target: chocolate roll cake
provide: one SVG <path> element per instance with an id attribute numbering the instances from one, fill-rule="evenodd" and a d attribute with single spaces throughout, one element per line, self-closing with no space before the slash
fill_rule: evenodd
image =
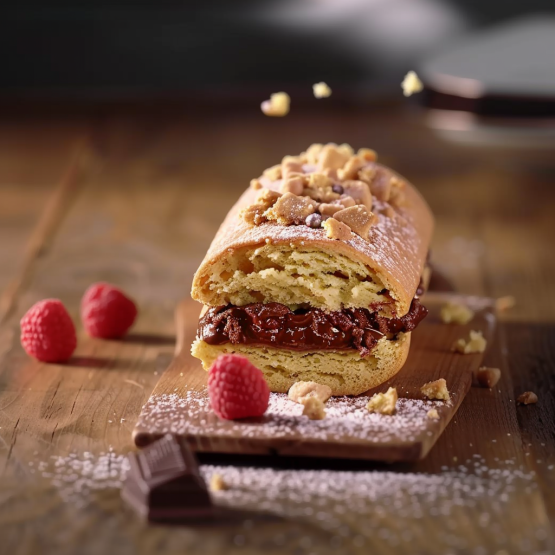
<path id="1" fill-rule="evenodd" d="M 193 280 L 192 297 L 204 304 L 192 352 L 207 369 L 220 354 L 237 353 L 245 356 L 262 371 L 272 391 L 285 392 L 297 381 L 313 381 L 330 386 L 334 395 L 359 394 L 389 379 L 402 367 L 408 354 L 411 333 L 427 313 L 418 298 L 422 290 L 422 278 L 427 275 L 426 258 L 433 226 L 433 218 L 428 206 L 413 186 L 393 171 L 377 163 L 375 151 L 362 149 L 355 153 L 349 145 L 315 144 L 299 156 L 289 156 L 255 180 L 227 215 Z"/>

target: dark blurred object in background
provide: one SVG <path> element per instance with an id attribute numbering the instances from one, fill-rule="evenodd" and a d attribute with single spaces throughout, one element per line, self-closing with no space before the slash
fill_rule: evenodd
<path id="1" fill-rule="evenodd" d="M 533 11 L 553 9 L 553 0 L 530 0 L 524 3 L 513 0 L 293 0 L 210 0 L 203 2 L 113 2 L 89 0 L 77 3 L 20 1 L 2 9 L 0 20 L 0 92 L 4 97 L 45 96 L 111 99 L 155 94 L 177 95 L 190 90 L 238 91 L 311 84 L 321 80 L 342 84 L 343 88 L 370 87 L 375 91 L 397 87 L 404 71 L 469 30 Z"/>

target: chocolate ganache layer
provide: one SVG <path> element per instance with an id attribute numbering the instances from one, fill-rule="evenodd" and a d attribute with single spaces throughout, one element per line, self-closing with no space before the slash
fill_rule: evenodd
<path id="1" fill-rule="evenodd" d="M 299 351 L 318 350 L 336 350 L 357 349 L 363 357 L 368 355 L 380 339 L 385 336 L 392 338 L 398 334 L 414 330 L 429 311 L 415 298 L 408 313 L 400 318 L 385 318 L 367 309 L 344 309 L 340 311 L 326 312 L 315 308 L 292 310 L 280 303 L 255 303 L 239 307 L 229 305 L 211 308 L 199 319 L 198 338 L 213 346 L 227 343 L 271 346 Z"/>

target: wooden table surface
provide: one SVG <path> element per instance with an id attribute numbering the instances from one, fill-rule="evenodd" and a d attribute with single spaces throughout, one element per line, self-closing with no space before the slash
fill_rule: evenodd
<path id="1" fill-rule="evenodd" d="M 551 154 L 519 148 L 486 150 L 444 143 L 425 127 L 423 118 L 402 106 L 354 107 L 296 113 L 282 119 L 266 119 L 256 110 L 193 110 L 188 104 L 125 110 L 117 108 L 60 114 L 18 110 L 1 118 L 0 130 L 0 552 L 13 554 L 126 553 L 400 553 L 477 554 L 550 553 L 554 546 L 555 502 L 555 256 L 555 163 Z M 209 526 L 147 527 L 123 506 L 118 493 L 126 453 L 132 449 L 131 431 L 142 406 L 171 358 L 174 347 L 173 307 L 189 292 L 191 278 L 224 214 L 251 178 L 286 155 L 297 153 L 313 142 L 331 141 L 375 148 L 382 159 L 416 183 L 438 217 L 431 258 L 460 293 L 494 296 L 514 295 L 517 306 L 501 315 L 496 340 L 485 355 L 488 365 L 500 367 L 504 375 L 494 391 L 473 388 L 427 460 L 410 466 L 312 462 L 272 461 L 273 469 L 246 469 L 244 465 L 268 465 L 268 461 L 231 461 L 238 467 L 224 469 L 238 490 L 217 494 L 219 502 L 243 510 L 228 521 Z M 132 334 L 121 342 L 89 339 L 78 324 L 79 349 L 68 365 L 43 365 L 27 357 L 19 344 L 19 319 L 34 302 L 51 296 L 62 299 L 77 322 L 80 296 L 89 284 L 100 279 L 119 284 L 139 302 L 141 313 Z M 536 406 L 516 407 L 515 398 L 524 390 L 534 390 L 540 399 Z M 342 483 L 343 493 L 360 484 L 351 497 L 332 489 Z M 204 462 L 229 465 L 229 459 Z M 207 477 L 215 467 L 204 466 Z"/>

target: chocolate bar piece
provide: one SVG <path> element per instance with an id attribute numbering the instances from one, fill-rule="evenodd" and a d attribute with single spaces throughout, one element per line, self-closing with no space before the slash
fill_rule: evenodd
<path id="1" fill-rule="evenodd" d="M 212 516 L 213 512 L 210 496 L 200 472 L 195 457 L 184 441 L 169 434 L 137 453 L 130 453 L 129 458 L 130 468 L 122 492 L 123 499 L 145 518 L 151 521 L 177 521 Z"/>

